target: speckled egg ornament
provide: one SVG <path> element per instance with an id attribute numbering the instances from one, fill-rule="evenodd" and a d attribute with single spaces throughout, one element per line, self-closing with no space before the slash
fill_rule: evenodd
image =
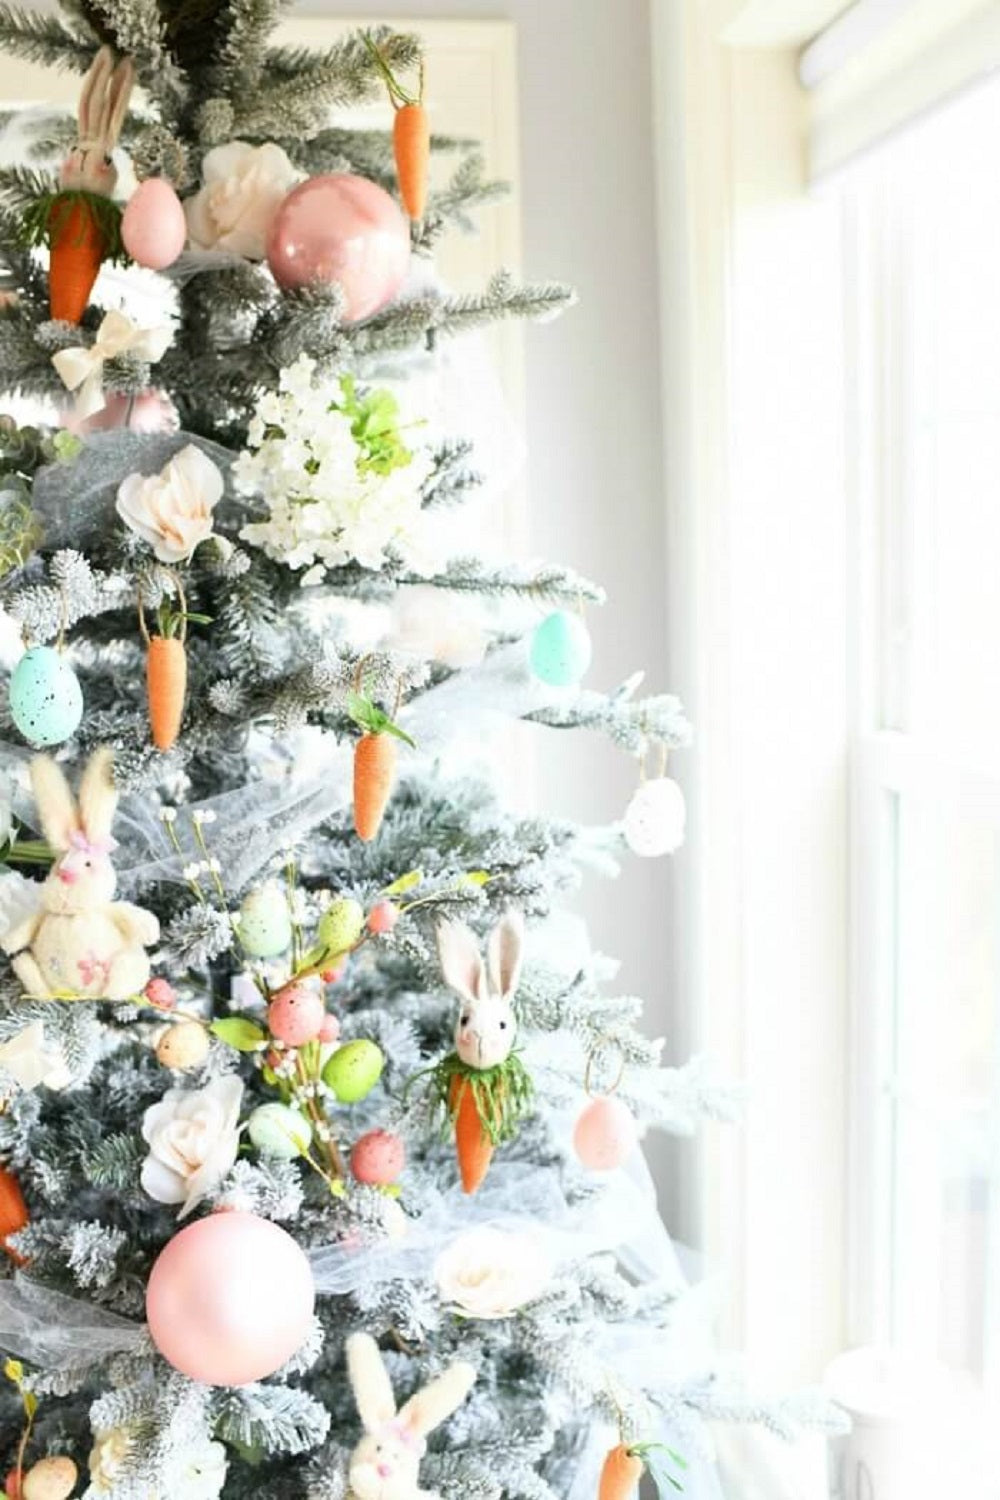
<path id="1" fill-rule="evenodd" d="M 186 1071 L 201 1065 L 207 1057 L 210 1047 L 210 1039 L 206 1028 L 196 1021 L 181 1021 L 170 1026 L 160 1038 L 156 1046 L 156 1057 L 163 1066 L 175 1071 Z"/>
<path id="2" fill-rule="evenodd" d="M 304 983 L 291 983 L 275 994 L 268 1007 L 267 1022 L 271 1035 L 289 1047 L 301 1047 L 318 1038 L 324 1021 L 325 1010 L 322 998 L 315 988 Z"/>
<path id="3" fill-rule="evenodd" d="M 365 1184 L 377 1186 L 387 1186 L 395 1183 L 404 1169 L 406 1156 L 404 1143 L 397 1134 L 383 1130 L 373 1130 L 360 1137 L 353 1147 L 350 1158 L 351 1170 L 356 1180 Z"/>
<path id="4" fill-rule="evenodd" d="M 14 668 L 9 685 L 9 706 L 15 726 L 33 746 L 43 747 L 61 744 L 73 735 L 80 723 L 83 712 L 83 697 L 79 681 L 73 669 L 59 650 L 48 646 L 37 646 L 27 651 Z"/>
<path id="5" fill-rule="evenodd" d="M 77 1466 L 70 1457 L 60 1455 L 43 1458 L 34 1464 L 23 1477 L 20 1490 L 20 1500 L 67 1500 L 76 1485 L 78 1477 Z"/>
<path id="6" fill-rule="evenodd" d="M 638 1138 L 638 1128 L 633 1115 L 625 1103 L 612 1094 L 591 1099 L 581 1113 L 576 1123 L 573 1136 L 574 1149 L 581 1163 L 592 1171 L 608 1171 L 623 1165 L 635 1148 Z"/>
<path id="7" fill-rule="evenodd" d="M 292 927 L 287 898 L 283 889 L 274 882 L 270 882 L 249 892 L 242 902 L 237 928 L 240 941 L 245 951 L 252 957 L 263 958 L 277 957 L 289 948 L 292 938 Z"/>
<path id="8" fill-rule="evenodd" d="M 366 916 L 360 903 L 351 898 L 342 897 L 333 901 L 320 917 L 317 932 L 318 941 L 327 952 L 338 954 L 346 952 L 356 944 L 364 929 Z"/>
<path id="9" fill-rule="evenodd" d="M 308 1149 L 311 1141 L 311 1128 L 309 1123 L 299 1111 L 283 1103 L 271 1102 L 259 1106 L 251 1113 L 248 1123 L 248 1135 L 254 1146 L 264 1155 L 283 1160 L 292 1160 Z"/>
<path id="10" fill-rule="evenodd" d="M 589 669 L 592 657 L 592 642 L 585 623 L 579 614 L 565 610 L 557 610 L 548 615 L 534 630 L 530 648 L 530 667 L 535 676 L 549 685 L 561 687 L 576 685 Z"/>
<path id="11" fill-rule="evenodd" d="M 162 1356 L 176 1369 L 193 1380 L 212 1385 L 234 1387 L 261 1380 L 281 1368 L 301 1346 L 309 1332 L 314 1311 L 315 1290 L 309 1261 L 294 1239 L 274 1223 L 247 1212 L 218 1212 L 185 1227 L 169 1242 L 156 1260 L 147 1286 L 146 1311 L 150 1336 Z"/>
<path id="12" fill-rule="evenodd" d="M 359 1039 L 343 1045 L 330 1057 L 323 1070 L 323 1080 L 341 1103 L 354 1103 L 363 1100 L 377 1084 L 384 1066 L 384 1055 L 376 1044 L 366 1039 Z"/>
<path id="13" fill-rule="evenodd" d="M 186 218 L 179 197 L 170 182 L 160 176 L 143 181 L 131 196 L 123 212 L 121 223 L 121 237 L 125 249 L 137 265 L 157 271 L 167 268 L 177 259 L 184 247 L 187 236 Z"/>
<path id="14" fill-rule="evenodd" d="M 677 783 L 668 777 L 661 776 L 643 782 L 635 792 L 626 810 L 623 822 L 624 835 L 629 848 L 638 856 L 652 858 L 675 852 L 684 843 L 686 812 L 683 794 Z"/>

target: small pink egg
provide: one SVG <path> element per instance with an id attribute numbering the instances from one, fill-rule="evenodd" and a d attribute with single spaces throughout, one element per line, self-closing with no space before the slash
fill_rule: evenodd
<path id="1" fill-rule="evenodd" d="M 153 177 L 142 182 L 132 195 L 123 213 L 121 225 L 122 242 L 127 252 L 138 265 L 155 270 L 164 270 L 177 259 L 184 247 L 187 236 L 187 227 L 184 211 L 174 187 L 165 178 Z"/>
<path id="2" fill-rule="evenodd" d="M 173 988 L 167 980 L 161 977 L 153 977 L 148 981 L 143 992 L 145 997 L 152 1005 L 162 1009 L 172 1009 L 176 1004 L 176 996 Z"/>
<path id="3" fill-rule="evenodd" d="M 397 923 L 400 914 L 398 909 L 391 901 L 385 900 L 377 903 L 373 906 L 367 917 L 367 924 L 371 932 L 377 934 L 385 934 L 391 932 Z"/>
<path id="4" fill-rule="evenodd" d="M 613 1095 L 596 1097 L 588 1103 L 579 1116 L 573 1133 L 573 1143 L 576 1154 L 585 1167 L 597 1171 L 608 1171 L 620 1166 L 629 1158 L 638 1141 L 638 1128 L 632 1113 L 622 1101 Z"/>
<path id="5" fill-rule="evenodd" d="M 395 1182 L 405 1167 L 405 1147 L 402 1140 L 395 1134 L 382 1130 L 374 1130 L 360 1137 L 353 1147 L 350 1158 L 353 1175 L 360 1182 L 371 1185 L 386 1186 Z"/>
<path id="6" fill-rule="evenodd" d="M 337 1016 L 327 1013 L 323 1019 L 317 1039 L 322 1043 L 327 1044 L 335 1043 L 339 1038 L 341 1027 Z"/>
<path id="7" fill-rule="evenodd" d="M 313 988 L 301 983 L 291 983 L 274 995 L 268 1007 L 268 1027 L 273 1037 L 290 1047 L 299 1047 L 317 1039 L 323 1024 L 325 1012 L 321 995 Z"/>

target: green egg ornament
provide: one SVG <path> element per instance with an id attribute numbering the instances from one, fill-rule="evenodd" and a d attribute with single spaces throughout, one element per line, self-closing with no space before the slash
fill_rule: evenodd
<path id="1" fill-rule="evenodd" d="M 272 1102 L 257 1107 L 251 1114 L 248 1121 L 248 1133 L 252 1143 L 262 1155 L 285 1160 L 292 1160 L 308 1149 L 311 1141 L 311 1128 L 308 1122 L 298 1110 L 282 1103 Z"/>
<path id="2" fill-rule="evenodd" d="M 245 951 L 252 957 L 267 958 L 279 956 L 287 950 L 292 941 L 292 924 L 285 892 L 275 883 L 271 882 L 249 892 L 242 902 L 237 925 L 240 941 Z"/>
<path id="3" fill-rule="evenodd" d="M 580 681 L 589 668 L 592 657 L 592 643 L 585 623 L 579 614 L 565 610 L 556 610 L 550 614 L 537 626 L 532 637 L 530 651 L 530 667 L 535 676 L 547 684 L 560 687 L 574 685 Z"/>
<path id="4" fill-rule="evenodd" d="M 330 1057 L 323 1070 L 323 1080 L 341 1103 L 354 1103 L 363 1100 L 372 1090 L 380 1078 L 385 1060 L 381 1049 L 374 1043 L 366 1039 L 359 1039 L 343 1045 Z"/>
<path id="5" fill-rule="evenodd" d="M 9 706 L 14 723 L 27 740 L 37 748 L 61 744 L 71 737 L 82 719 L 83 697 L 79 681 L 73 669 L 58 650 L 47 646 L 37 646 L 26 652 L 14 668 L 9 685 Z"/>
<path id="6" fill-rule="evenodd" d="M 365 915 L 360 903 L 350 898 L 338 898 L 323 912 L 318 924 L 317 934 L 319 942 L 328 953 L 344 953 L 356 944 L 365 926 Z"/>

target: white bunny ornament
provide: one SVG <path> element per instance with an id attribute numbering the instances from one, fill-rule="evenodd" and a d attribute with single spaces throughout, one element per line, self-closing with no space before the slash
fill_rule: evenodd
<path id="1" fill-rule="evenodd" d="M 28 994 L 51 998 L 69 995 L 121 1001 L 141 992 L 151 976 L 149 959 L 144 949 L 159 939 L 159 921 L 150 911 L 127 903 L 113 901 L 117 880 L 110 856 L 116 844 L 110 833 L 117 803 L 111 750 L 102 747 L 93 754 L 81 778 L 78 806 L 64 774 L 51 758 L 39 755 L 31 763 L 31 781 L 43 831 L 57 857 L 40 891 L 40 907 L 9 929 L 1 941 L 4 951 L 13 955 L 13 968 Z"/>
<path id="2" fill-rule="evenodd" d="M 419 1488 L 419 1466 L 426 1449 L 426 1436 L 448 1418 L 464 1401 L 476 1379 L 475 1369 L 467 1362 L 456 1362 L 418 1391 L 397 1412 L 391 1381 L 374 1338 L 358 1332 L 346 1341 L 349 1375 L 365 1434 L 351 1455 L 348 1474 L 350 1500 L 440 1500 L 436 1494 Z"/>

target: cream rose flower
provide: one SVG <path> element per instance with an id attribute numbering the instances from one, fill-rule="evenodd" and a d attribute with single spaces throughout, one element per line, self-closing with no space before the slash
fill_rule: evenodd
<path id="1" fill-rule="evenodd" d="M 159 561 L 172 564 L 188 559 L 198 545 L 212 535 L 214 507 L 222 496 L 224 485 L 222 474 L 216 464 L 196 446 L 188 445 L 171 459 L 157 475 L 131 474 L 119 485 L 116 510 L 128 527 L 149 543 Z"/>
<path id="2" fill-rule="evenodd" d="M 127 1430 L 122 1426 L 117 1428 L 98 1431 L 88 1460 L 91 1488 L 97 1494 L 109 1493 L 115 1486 L 117 1478 L 128 1455 L 131 1443 Z"/>
<path id="3" fill-rule="evenodd" d="M 433 1274 L 442 1299 L 469 1317 L 494 1320 L 507 1317 L 543 1294 L 549 1285 L 552 1273 L 548 1258 L 536 1240 L 528 1235 L 505 1232 L 484 1225 L 459 1235 L 438 1257 Z"/>
<path id="4" fill-rule="evenodd" d="M 202 187 L 184 203 L 190 242 L 195 250 L 224 249 L 251 260 L 261 260 L 265 258 L 267 236 L 276 210 L 287 193 L 302 177 L 282 148 L 272 142 L 257 146 L 237 140 L 209 150 L 202 162 Z"/>
<path id="5" fill-rule="evenodd" d="M 53 1090 L 63 1090 L 71 1083 L 72 1078 L 60 1049 L 48 1042 L 42 1021 L 35 1021 L 0 1046 L 0 1067 L 14 1078 L 24 1090 L 29 1091 L 41 1084 Z"/>
<path id="6" fill-rule="evenodd" d="M 227 1459 L 225 1449 L 221 1443 L 200 1437 L 170 1460 L 169 1495 L 187 1500 L 217 1500 L 225 1482 L 227 1471 Z M 87 1495 L 106 1495 L 116 1488 L 133 1441 L 126 1426 L 97 1431 L 89 1459 L 90 1485 Z M 148 1500 L 159 1500 L 152 1493 Z"/>
<path id="7" fill-rule="evenodd" d="M 161 1203 L 182 1205 L 179 1217 L 184 1217 L 208 1194 L 218 1187 L 237 1159 L 239 1139 L 239 1117 L 244 1085 L 237 1077 L 229 1075 L 214 1079 L 201 1090 L 170 1089 L 160 1102 L 145 1110 L 142 1134 L 150 1149 L 140 1177 L 146 1193 Z"/>

